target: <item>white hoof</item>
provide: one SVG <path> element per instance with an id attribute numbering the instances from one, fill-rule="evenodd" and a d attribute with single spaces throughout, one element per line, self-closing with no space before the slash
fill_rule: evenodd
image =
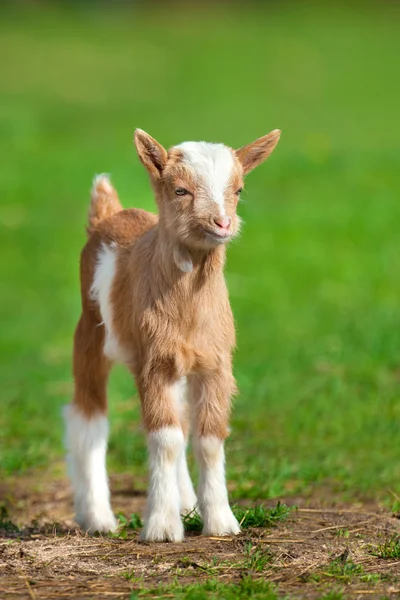
<path id="1" fill-rule="evenodd" d="M 150 515 L 146 521 L 140 538 L 148 542 L 161 542 L 165 541 L 174 542 L 182 542 L 184 535 L 184 528 L 179 514 L 175 515 L 166 515 L 162 513 L 155 513 Z"/>
<path id="2" fill-rule="evenodd" d="M 79 526 L 85 531 L 91 534 L 98 532 L 103 533 L 115 532 L 118 526 L 117 521 L 110 508 L 102 510 L 99 510 L 92 514 L 88 515 L 77 514 L 75 519 Z"/>
<path id="3" fill-rule="evenodd" d="M 240 533 L 240 526 L 237 520 L 233 514 L 229 506 L 224 506 L 219 508 L 211 510 L 204 510 L 204 520 L 203 535 L 212 536 L 223 536 L 236 535 Z"/>

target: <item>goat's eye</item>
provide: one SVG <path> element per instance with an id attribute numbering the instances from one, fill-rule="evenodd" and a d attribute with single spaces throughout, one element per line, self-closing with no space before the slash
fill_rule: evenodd
<path id="1" fill-rule="evenodd" d="M 178 196 L 183 196 L 188 194 L 189 192 L 184 188 L 176 188 L 175 190 L 175 194 Z"/>
<path id="2" fill-rule="evenodd" d="M 235 193 L 238 197 L 243 190 L 243 188 L 239 188 Z"/>

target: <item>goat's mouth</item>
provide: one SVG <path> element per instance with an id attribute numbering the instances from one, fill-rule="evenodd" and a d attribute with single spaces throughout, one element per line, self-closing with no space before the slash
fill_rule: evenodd
<path id="1" fill-rule="evenodd" d="M 206 236 L 208 238 L 219 243 L 224 243 L 230 240 L 231 239 L 233 234 L 232 231 L 219 231 L 214 229 L 208 228 L 203 227 L 203 232 Z"/>

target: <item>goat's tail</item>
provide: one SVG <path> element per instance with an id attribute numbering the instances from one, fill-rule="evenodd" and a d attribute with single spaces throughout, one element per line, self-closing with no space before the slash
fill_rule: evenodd
<path id="1" fill-rule="evenodd" d="M 94 177 L 93 186 L 91 192 L 91 198 L 89 210 L 87 231 L 90 235 L 96 228 L 100 222 L 108 218 L 122 210 L 122 206 L 119 200 L 117 192 L 111 184 L 109 177 L 104 174 Z"/>

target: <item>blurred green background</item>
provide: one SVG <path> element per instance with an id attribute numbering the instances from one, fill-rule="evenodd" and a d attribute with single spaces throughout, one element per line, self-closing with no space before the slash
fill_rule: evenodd
<path id="1" fill-rule="evenodd" d="M 290 493 L 306 493 L 315 485 L 351 496 L 388 498 L 390 489 L 400 494 L 400 243 L 399 10 L 394 3 L 218 3 L 89 3 L 68 5 L 27 3 L 0 6 L 0 151 L 1 351 L 0 472 L 2 477 L 39 467 L 63 464 L 61 407 L 72 397 L 70 362 L 73 331 L 80 312 L 78 258 L 84 240 L 88 193 L 94 173 L 109 172 L 125 206 L 155 209 L 146 174 L 136 157 L 131 141 L 134 129 L 139 126 L 168 146 L 187 140 L 221 141 L 236 148 L 278 127 L 283 138 L 269 161 L 248 177 L 240 211 L 245 223 L 241 238 L 230 247 L 226 274 L 239 335 L 235 369 L 241 393 L 235 403 L 231 436 L 227 444 L 229 481 L 235 497 L 265 498 Z M 133 384 L 124 369 L 117 367 L 110 384 L 111 421 L 110 466 L 141 478 L 145 470 L 145 446 Z"/>

